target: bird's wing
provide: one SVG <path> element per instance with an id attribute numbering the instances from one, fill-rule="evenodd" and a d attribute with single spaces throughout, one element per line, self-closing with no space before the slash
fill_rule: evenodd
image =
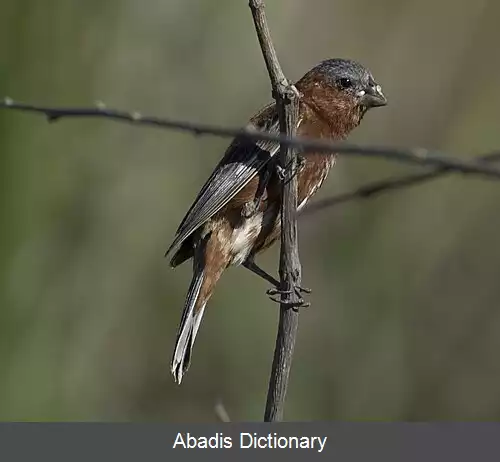
<path id="1" fill-rule="evenodd" d="M 179 226 L 173 241 L 165 255 L 169 254 L 176 249 L 197 229 L 221 209 L 243 188 L 248 184 L 279 150 L 279 142 L 263 140 L 253 141 L 236 138 L 228 148 L 225 154 L 201 190 Z M 279 134 L 279 120 L 273 104 L 264 107 L 249 123 L 258 129 L 275 134 Z"/>

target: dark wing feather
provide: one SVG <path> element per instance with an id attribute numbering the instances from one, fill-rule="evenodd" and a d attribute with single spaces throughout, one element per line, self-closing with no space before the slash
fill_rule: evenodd
<path id="1" fill-rule="evenodd" d="M 261 140 L 255 142 L 236 138 L 228 148 L 225 154 L 201 190 L 179 226 L 173 241 L 165 255 L 167 255 L 179 247 L 191 234 L 219 211 L 242 189 L 246 186 L 271 159 L 279 149 L 279 143 L 273 141 Z M 263 109 L 251 122 L 253 126 L 270 133 L 279 134 L 279 122 L 273 103 Z"/>

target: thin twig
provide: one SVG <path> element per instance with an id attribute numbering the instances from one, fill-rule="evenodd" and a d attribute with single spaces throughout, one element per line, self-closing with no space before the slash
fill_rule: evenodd
<path id="1" fill-rule="evenodd" d="M 340 153 L 359 156 L 384 158 L 395 161 L 420 165 L 443 167 L 462 173 L 483 175 L 494 178 L 500 178 L 500 169 L 492 168 L 473 161 L 464 161 L 452 156 L 422 148 L 400 148 L 377 146 L 360 145 L 344 142 L 336 142 L 300 136 L 289 136 L 285 134 L 276 135 L 250 128 L 230 128 L 207 124 L 196 123 L 152 116 L 144 116 L 138 112 L 130 112 L 113 109 L 107 109 L 102 103 L 92 107 L 81 108 L 71 107 L 46 107 L 16 102 L 9 98 L 5 98 L 0 103 L 0 108 L 43 114 L 51 122 L 64 118 L 104 118 L 129 123 L 134 125 L 149 126 L 188 132 L 199 136 L 206 135 L 228 138 L 238 137 L 253 141 L 259 140 L 276 141 L 285 146 L 291 146 L 302 152 L 329 153 Z"/>
<path id="2" fill-rule="evenodd" d="M 279 268 L 281 297 L 279 323 L 265 409 L 264 422 L 282 421 L 283 413 L 298 325 L 298 311 L 291 307 L 299 305 L 299 297 L 294 289 L 300 286 L 301 280 L 301 268 L 298 252 L 297 229 L 297 180 L 296 175 L 292 173 L 290 181 L 282 181 L 281 232 L 280 264 Z M 249 4 L 259 41 L 268 71 L 280 121 L 280 132 L 289 136 L 295 136 L 298 117 L 298 98 L 285 77 L 279 63 L 271 38 L 264 10 L 265 6 L 263 0 L 250 0 Z M 296 154 L 294 147 L 283 143 L 280 146 L 280 160 L 282 171 L 286 176 L 289 171 L 295 172 Z"/>
<path id="3" fill-rule="evenodd" d="M 214 410 L 217 417 L 220 422 L 231 422 L 231 421 L 230 417 L 222 401 L 219 400 L 215 405 Z"/>
<path id="4" fill-rule="evenodd" d="M 309 215 L 330 207 L 355 200 L 372 198 L 376 197 L 382 193 L 396 190 L 411 186 L 417 185 L 446 175 L 454 171 L 452 169 L 444 167 L 428 172 L 407 175 L 395 178 L 373 182 L 362 186 L 350 192 L 341 194 L 321 200 L 312 203 L 302 211 L 301 215 Z M 493 152 L 477 157 L 478 162 L 492 163 L 500 160 L 500 152 Z"/>

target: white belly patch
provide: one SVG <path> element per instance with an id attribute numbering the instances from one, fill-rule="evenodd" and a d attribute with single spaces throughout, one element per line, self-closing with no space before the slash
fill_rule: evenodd
<path id="1" fill-rule="evenodd" d="M 240 265 L 246 260 L 255 241 L 261 230 L 262 224 L 262 213 L 258 213 L 244 220 L 239 228 L 234 228 L 232 235 L 231 243 L 232 265 Z"/>

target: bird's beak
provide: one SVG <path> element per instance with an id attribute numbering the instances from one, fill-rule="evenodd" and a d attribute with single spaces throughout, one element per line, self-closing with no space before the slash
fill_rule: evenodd
<path id="1" fill-rule="evenodd" d="M 382 91 L 380 85 L 375 84 L 369 86 L 364 90 L 359 93 L 360 100 L 360 104 L 368 108 L 384 106 L 387 105 L 387 100 Z"/>

